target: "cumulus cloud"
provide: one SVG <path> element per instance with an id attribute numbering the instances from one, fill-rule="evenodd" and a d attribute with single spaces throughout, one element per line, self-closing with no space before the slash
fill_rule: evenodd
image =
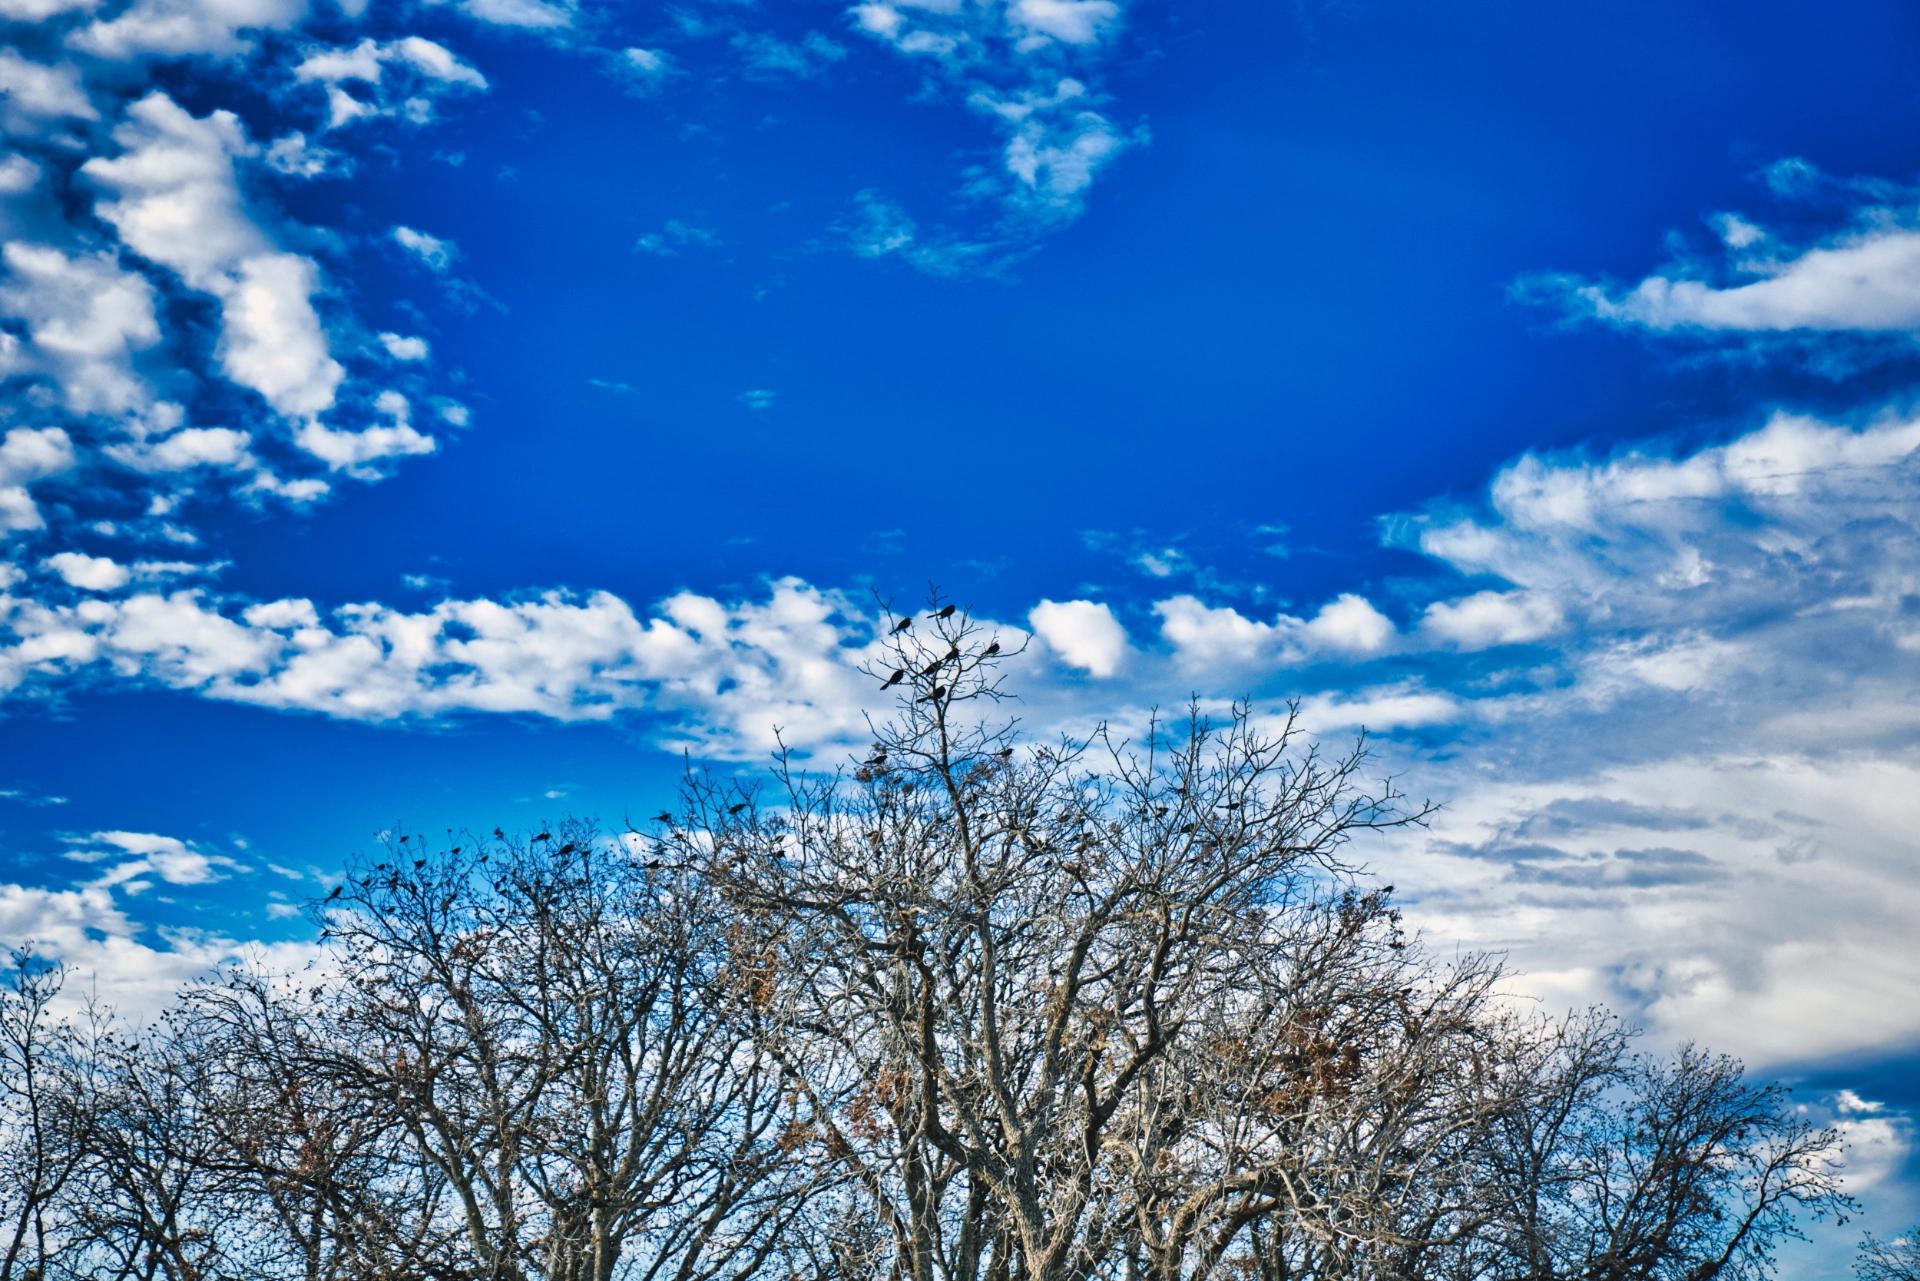
<path id="1" fill-rule="evenodd" d="M 1464 650 L 1479 650 L 1499 645 L 1520 644 L 1538 640 L 1559 630 L 1563 622 L 1560 609 L 1550 598 L 1522 592 L 1487 591 L 1473 593 L 1457 600 L 1437 601 L 1427 606 L 1420 626 L 1429 637 Z"/>
<path id="2" fill-rule="evenodd" d="M 854 669 L 874 640 L 873 624 L 835 596 L 790 579 L 772 584 L 765 600 L 728 603 L 690 593 L 674 595 L 645 619 L 614 595 L 550 593 L 516 601 L 447 600 L 419 613 L 368 603 L 323 614 L 310 601 L 224 602 L 199 591 L 149 592 L 60 606 L 0 596 L 0 679 L 0 688 L 39 675 L 80 675 L 98 669 L 224 700 L 366 720 L 467 712 L 525 713 L 565 720 L 602 720 L 624 710 L 673 717 L 667 738 L 722 756 L 760 756 L 773 745 L 776 728 L 801 748 L 849 740 L 865 732 L 861 712 L 875 702 L 870 683 Z"/>
<path id="3" fill-rule="evenodd" d="M 29 488 L 34 482 L 66 472 L 75 465 L 76 455 L 71 439 L 63 429 L 14 427 L 8 430 L 0 440 L 0 534 L 44 528 L 44 521 Z"/>
<path id="4" fill-rule="evenodd" d="M 50 65 L 34 62 L 9 49 L 0 49 L 0 114 L 13 130 L 29 133 L 42 122 L 73 119 L 90 121 L 98 118 L 98 114 L 82 83 L 78 68 L 71 65 Z"/>
<path id="5" fill-rule="evenodd" d="M 245 33 L 293 26 L 307 14 L 307 0 L 138 0 L 114 18 L 93 22 L 74 33 L 69 42 L 80 50 L 107 59 L 122 60 L 149 56 L 224 55 L 242 51 L 248 44 Z"/>
<path id="6" fill-rule="evenodd" d="M 1269 622 L 1248 618 L 1232 605 L 1211 605 L 1188 593 L 1158 601 L 1153 608 L 1161 619 L 1161 636 L 1173 649 L 1177 661 L 1190 670 L 1296 664 L 1315 657 L 1368 657 L 1382 652 L 1396 640 L 1395 624 L 1362 596 L 1346 592 L 1321 607 L 1310 619 L 1284 614 Z"/>
<path id="7" fill-rule="evenodd" d="M 123 267 L 111 253 L 70 255 L 52 247 L 15 241 L 0 250 L 7 274 L 0 282 L 0 313 L 23 322 L 29 339 L 19 369 L 49 374 L 66 405 L 77 413 L 123 413 L 146 405 L 150 391 L 134 369 L 135 354 L 160 340 L 153 290 L 144 277 Z"/>
<path id="8" fill-rule="evenodd" d="M 322 85 L 327 91 L 329 127 L 335 128 L 365 118 L 398 116 L 414 123 L 425 123 L 432 115 L 434 97 L 453 90 L 485 90 L 489 86 L 483 74 L 442 45 L 417 35 L 387 41 L 364 39 L 351 47 L 314 49 L 292 70 L 295 80 Z"/>
<path id="9" fill-rule="evenodd" d="M 1097 678 L 1111 677 L 1118 671 L 1128 652 L 1128 638 L 1125 630 L 1106 604 L 1083 600 L 1059 602 L 1044 599 L 1029 612 L 1029 621 L 1035 634 L 1064 662 Z"/>
<path id="10" fill-rule="evenodd" d="M 295 418 L 310 417 L 330 408 L 345 371 L 330 355 L 327 335 L 311 300 L 318 286 L 318 269 L 309 258 L 278 251 L 244 206 L 234 169 L 234 157 L 253 152 L 242 125 L 233 114 L 219 110 L 197 118 L 158 90 L 132 104 L 114 135 L 122 154 L 88 160 L 81 170 L 109 194 L 96 208 L 132 251 L 177 273 L 184 283 L 221 301 L 220 368 L 230 381 L 259 393 L 276 412 Z"/>
<path id="11" fill-rule="evenodd" d="M 429 346 L 425 339 L 415 336 L 406 336 L 391 332 L 384 332 L 379 335 L 379 340 L 383 348 L 390 357 L 396 360 L 406 362 L 415 362 L 425 360 L 429 353 Z"/>
<path id="12" fill-rule="evenodd" d="M 68 551 L 47 557 L 43 562 L 43 566 L 55 573 L 70 586 L 93 592 L 112 592 L 124 586 L 132 579 L 131 571 L 109 558 Z"/>
<path id="13" fill-rule="evenodd" d="M 1710 334 L 1780 334 L 1795 331 L 1872 333 L 1920 330 L 1920 195 L 1884 184 L 1837 184 L 1854 206 L 1849 224 L 1812 239 L 1773 233 L 1758 221 L 1726 212 L 1710 218 L 1719 242 L 1713 255 L 1689 256 L 1626 286 L 1561 274 L 1529 277 L 1515 287 L 1520 298 L 1563 306 L 1578 317 L 1655 332 Z M 1769 169 L 1769 182 L 1776 194 L 1790 200 L 1805 197 L 1824 177 L 1800 161 Z"/>
<path id="14" fill-rule="evenodd" d="M 367 479 L 379 475 L 378 464 L 394 459 L 431 453 L 438 447 L 436 441 L 412 426 L 410 405 L 404 396 L 394 391 L 384 391 L 375 398 L 375 404 L 387 421 L 350 431 L 331 428 L 316 420 L 305 422 L 295 435 L 298 446 L 331 468 Z"/>

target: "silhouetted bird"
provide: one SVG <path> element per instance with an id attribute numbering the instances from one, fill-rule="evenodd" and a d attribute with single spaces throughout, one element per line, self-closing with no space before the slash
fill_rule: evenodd
<path id="1" fill-rule="evenodd" d="M 426 861 L 423 857 L 422 859 L 415 859 L 413 862 L 413 866 L 416 871 L 424 867 Z"/>
<path id="2" fill-rule="evenodd" d="M 550 832 L 543 831 L 532 838 L 533 841 L 538 842 L 546 841 L 550 839 Z"/>
<path id="3" fill-rule="evenodd" d="M 905 616 L 899 620 L 891 630 L 891 634 L 898 634 L 913 627 L 913 620 L 911 616 Z"/>
<path id="4" fill-rule="evenodd" d="M 920 697 L 916 702 L 933 702 L 937 701 L 946 694 L 947 690 L 945 686 L 935 686 L 933 690 L 928 694 Z"/>
<path id="5" fill-rule="evenodd" d="M 953 604 L 948 604 L 939 610 L 934 612 L 929 615 L 930 618 L 943 620 L 951 617 L 956 611 L 957 606 Z"/>
<path id="6" fill-rule="evenodd" d="M 989 657 L 998 654 L 1001 650 L 1001 644 L 996 640 L 989 644 L 982 653 L 982 657 Z"/>
<path id="7" fill-rule="evenodd" d="M 863 763 L 868 766 L 876 766 L 883 765 L 887 760 L 887 753 L 881 750 Z"/>
<path id="8" fill-rule="evenodd" d="M 326 897 L 325 901 L 330 902 L 338 898 L 342 895 L 344 886 L 335 886 L 332 890 Z"/>
<path id="9" fill-rule="evenodd" d="M 671 824 L 675 818 L 671 812 L 663 811 L 654 817 L 654 821 L 662 823 Z"/>
<path id="10" fill-rule="evenodd" d="M 891 674 L 883 684 L 882 689 L 890 688 L 900 682 L 904 677 L 906 673 L 904 668 L 894 669 Z"/>
<path id="11" fill-rule="evenodd" d="M 1015 752 L 1011 747 L 1005 747 L 994 754 L 1003 760 L 1009 760 Z"/>
<path id="12" fill-rule="evenodd" d="M 934 673 L 942 666 L 946 659 L 942 658 L 933 661 L 920 671 L 919 675 L 922 677 L 930 676 Z"/>
<path id="13" fill-rule="evenodd" d="M 746 801 L 729 806 L 727 812 L 730 815 L 737 815 L 749 807 Z"/>
<path id="14" fill-rule="evenodd" d="M 957 660 L 960 656 L 960 650 L 957 644 L 953 644 L 944 656 L 942 661 L 948 661 Z"/>

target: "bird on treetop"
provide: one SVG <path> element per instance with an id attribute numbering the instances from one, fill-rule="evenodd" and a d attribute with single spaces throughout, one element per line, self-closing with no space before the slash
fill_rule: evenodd
<path id="1" fill-rule="evenodd" d="M 949 604 L 932 613 L 927 617 L 931 618 L 943 620 L 951 617 L 956 611 L 957 606 L 953 604 Z"/>
<path id="2" fill-rule="evenodd" d="M 937 686 L 928 694 L 923 696 L 916 700 L 918 702 L 937 702 L 947 691 L 946 686 Z"/>
<path id="3" fill-rule="evenodd" d="M 654 821 L 664 823 L 671 824 L 674 817 L 671 812 L 663 811 L 654 817 Z"/>
<path id="4" fill-rule="evenodd" d="M 960 656 L 960 650 L 957 644 L 950 646 L 949 650 L 944 657 L 942 661 L 946 661 L 957 660 Z"/>
<path id="5" fill-rule="evenodd" d="M 904 668 L 898 668 L 893 670 L 891 674 L 883 684 L 882 689 L 890 688 L 900 682 L 904 677 L 906 673 Z"/>
<path id="6" fill-rule="evenodd" d="M 338 898 L 342 895 L 344 886 L 335 886 L 330 893 L 326 897 L 326 901 L 330 902 Z"/>
<path id="7" fill-rule="evenodd" d="M 989 657 L 998 654 L 1001 650 L 1001 646 L 997 639 L 990 643 L 982 653 L 982 657 Z"/>
<path id="8" fill-rule="evenodd" d="M 911 616 L 905 616 L 898 621 L 891 630 L 891 634 L 898 634 L 913 627 L 913 620 Z"/>
<path id="9" fill-rule="evenodd" d="M 747 808 L 747 802 L 742 802 L 729 806 L 727 811 L 729 815 L 737 815 Z"/>

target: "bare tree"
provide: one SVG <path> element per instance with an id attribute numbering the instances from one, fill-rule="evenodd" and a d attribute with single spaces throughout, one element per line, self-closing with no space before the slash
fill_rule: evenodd
<path id="1" fill-rule="evenodd" d="M 73 1076 L 77 1035 L 74 1026 L 57 1016 L 54 1006 L 68 975 L 66 969 L 37 957 L 29 946 L 11 950 L 0 984 L 0 1281 L 24 1281 L 49 1276 L 67 1244 L 60 1220 L 63 1195 L 82 1161 L 83 1149 L 76 1141 L 77 1122 Z"/>
<path id="2" fill-rule="evenodd" d="M 1854 1267 L 1859 1281 L 1920 1281 L 1920 1224 L 1900 1236 L 1886 1241 L 1869 1236 L 1861 1243 Z"/>
<path id="3" fill-rule="evenodd" d="M 409 1230 L 422 1271 L 514 1281 L 608 1281 L 617 1275 L 664 1281 L 706 1281 L 749 1274 L 784 1247 L 782 1229 L 802 1207 L 806 1180 L 777 1142 L 784 1121 L 779 1075 L 756 1035 L 756 1016 L 725 946 L 728 930 L 717 899 L 695 878 L 643 864 L 617 843 L 576 824 L 523 842 L 466 843 L 430 853 L 408 836 L 392 841 L 383 860 L 360 868 L 324 916 L 336 946 L 341 981 L 321 991 L 323 1032 L 303 1073 L 350 1112 L 381 1118 L 404 1139 L 416 1197 L 431 1187 L 440 1230 Z"/>
<path id="4" fill-rule="evenodd" d="M 667 856 L 701 867 L 740 904 L 767 975 L 772 1044 L 802 1088 L 813 1138 L 864 1187 L 893 1242 L 892 1267 L 910 1281 L 1018 1275 L 1035 1280 L 1095 1275 L 1124 1254 L 1141 1217 L 1105 1195 L 1143 1160 L 1123 1136 L 1150 1134 L 1168 1082 L 1222 1051 L 1223 1026 L 1273 1013 L 1301 995 L 1298 943 L 1347 911 L 1325 893 L 1353 834 L 1421 819 L 1390 784 L 1363 786 L 1364 748 L 1325 757 L 1288 720 L 1266 728 L 1242 705 L 1215 728 L 1195 714 L 1174 733 L 1154 723 L 1137 751 L 1107 732 L 1032 750 L 1013 747 L 1009 725 L 989 718 L 1000 697 L 996 641 L 960 614 L 939 611 L 917 632 L 897 624 L 885 678 L 904 688 L 901 719 L 875 728 L 875 753 L 851 780 L 803 775 L 787 762 L 771 801 L 710 778 L 691 788 L 682 818 L 659 836 Z"/>
<path id="5" fill-rule="evenodd" d="M 189 988 L 163 1021 L 134 1035 L 103 1017 L 56 1019 L 62 973 L 20 952 L 0 993 L 0 1281 L 760 1281 L 1759 1281 L 1803 1222 L 1851 1212 L 1837 1178 L 1838 1135 L 1802 1121 L 1781 1090 L 1697 1049 L 1653 1057 L 1604 1012 L 1544 1020 L 1503 996 L 1496 960 L 1468 955 L 1443 964 L 1405 934 L 1392 894 L 1351 863 L 1350 840 L 1428 816 L 1388 779 L 1369 781 L 1365 741 L 1330 752 L 1285 714 L 1265 719 L 1247 705 L 1049 742 L 1021 741 L 998 682 L 1003 643 L 955 608 L 890 622 L 888 660 L 872 672 L 900 701 L 855 768 L 825 772 L 785 755 L 761 784 L 691 772 L 677 808 L 616 838 L 574 823 L 515 839 L 393 837 L 313 910 L 325 959 L 292 976 L 245 964 Z M 1867 1242 L 1865 1281 L 1912 1276 L 1910 1243 Z"/>

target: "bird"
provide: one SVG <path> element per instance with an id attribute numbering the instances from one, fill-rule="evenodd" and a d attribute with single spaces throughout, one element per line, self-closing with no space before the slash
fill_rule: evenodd
<path id="1" fill-rule="evenodd" d="M 1009 746 L 1001 749 L 995 753 L 1002 761 L 1010 760 L 1014 753 L 1014 749 Z"/>
<path id="2" fill-rule="evenodd" d="M 330 902 L 338 898 L 343 894 L 344 886 L 335 886 L 332 890 L 326 897 L 325 901 Z"/>
<path id="3" fill-rule="evenodd" d="M 953 604 L 949 604 L 936 611 L 928 615 L 929 618 L 943 620 L 951 617 L 956 611 L 957 606 Z"/>
<path id="4" fill-rule="evenodd" d="M 730 815 L 738 815 L 748 807 L 747 802 L 741 802 L 728 807 L 727 812 Z"/>
<path id="5" fill-rule="evenodd" d="M 885 764 L 888 758 L 886 751 L 880 751 L 863 763 L 868 766 L 877 766 Z"/>
<path id="6" fill-rule="evenodd" d="M 922 678 L 936 673 L 946 660 L 945 658 L 937 658 L 926 666 L 919 674 Z"/>
<path id="7" fill-rule="evenodd" d="M 957 644 L 952 644 L 944 656 L 942 661 L 948 661 L 957 660 L 960 656 L 961 652 Z"/>
<path id="8" fill-rule="evenodd" d="M 919 698 L 915 702 L 936 702 L 947 693 L 947 687 L 936 685 L 930 693 Z"/>
<path id="9" fill-rule="evenodd" d="M 890 634 L 896 635 L 909 629 L 913 626 L 913 619 L 910 615 L 901 618 L 893 627 Z"/>
<path id="10" fill-rule="evenodd" d="M 674 818 L 673 814 L 667 811 L 663 811 L 654 816 L 654 821 L 661 823 L 671 824 Z"/>
<path id="11" fill-rule="evenodd" d="M 541 842 L 549 840 L 551 836 L 550 832 L 543 831 L 534 836 L 532 840 L 536 842 Z"/>
<path id="12" fill-rule="evenodd" d="M 413 860 L 413 866 L 415 870 L 422 869 L 427 861 L 423 858 Z"/>
<path id="13" fill-rule="evenodd" d="M 993 640 L 985 649 L 982 653 L 982 657 L 989 657 L 998 654 L 1001 650 L 1001 645 L 997 640 Z"/>
<path id="14" fill-rule="evenodd" d="M 904 677 L 906 673 L 904 668 L 898 668 L 893 670 L 885 682 L 883 682 L 882 689 L 890 688 L 900 682 Z"/>

